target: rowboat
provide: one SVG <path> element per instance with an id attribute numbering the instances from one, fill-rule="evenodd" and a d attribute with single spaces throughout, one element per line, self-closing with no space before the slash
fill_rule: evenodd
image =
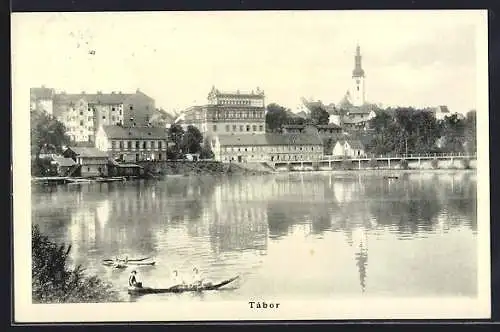
<path id="1" fill-rule="evenodd" d="M 133 262 L 139 262 L 147 260 L 151 258 L 152 257 L 143 257 L 145 258 L 129 259 L 128 260 L 127 259 L 128 263 Z M 101 261 L 106 262 L 113 262 L 116 260 L 112 259 L 104 259 Z M 126 259 L 121 258 L 119 258 L 118 261 L 123 262 L 127 261 L 125 260 Z"/>
<path id="2" fill-rule="evenodd" d="M 139 287 L 128 287 L 128 293 L 132 295 L 157 294 L 168 293 L 178 293 L 198 291 L 216 290 L 230 283 L 239 278 L 239 276 L 234 277 L 216 284 L 212 284 L 200 286 L 180 285 L 173 286 L 168 288 L 161 288 Z"/>
<path id="3" fill-rule="evenodd" d="M 118 265 L 117 263 L 116 265 L 114 261 L 106 261 L 102 263 L 104 264 L 102 265 L 109 266 L 113 266 L 116 268 L 124 268 L 128 266 L 128 265 L 141 266 L 151 266 L 155 265 L 156 262 L 155 261 L 149 262 L 129 262 L 125 263 L 124 261 L 118 261 Z"/>

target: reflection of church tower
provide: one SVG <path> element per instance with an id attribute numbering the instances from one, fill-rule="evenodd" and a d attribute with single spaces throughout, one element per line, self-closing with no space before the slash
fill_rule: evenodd
<path id="1" fill-rule="evenodd" d="M 353 241 L 355 251 L 354 256 L 359 275 L 361 289 L 364 293 L 366 286 L 367 269 L 368 259 L 367 234 L 365 228 L 360 228 L 352 230 L 348 230 L 348 239 Z"/>
<path id="2" fill-rule="evenodd" d="M 363 69 L 361 64 L 362 58 L 360 53 L 360 49 L 359 45 L 356 47 L 355 64 L 352 74 L 353 86 L 351 93 L 352 102 L 354 106 L 362 106 L 365 102 L 365 73 Z"/>

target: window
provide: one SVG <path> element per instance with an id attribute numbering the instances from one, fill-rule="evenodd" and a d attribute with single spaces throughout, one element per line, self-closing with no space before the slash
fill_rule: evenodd
<path id="1" fill-rule="evenodd" d="M 120 108 L 119 113 L 121 116 L 122 114 L 122 110 Z"/>
<path id="2" fill-rule="evenodd" d="M 217 125 L 213 125 L 213 131 L 216 132 L 217 130 Z"/>
<path id="3" fill-rule="evenodd" d="M 259 131 L 263 131 L 263 125 L 260 125 L 259 127 Z"/>
<path id="4" fill-rule="evenodd" d="M 147 148 L 147 141 L 144 141 L 142 146 L 144 150 L 145 149 Z"/>
<path id="5" fill-rule="evenodd" d="M 115 149 L 116 147 L 116 141 L 112 141 L 111 144 L 112 149 Z"/>
<path id="6" fill-rule="evenodd" d="M 154 149 L 155 149 L 155 141 L 151 141 L 151 148 Z"/>
<path id="7" fill-rule="evenodd" d="M 158 144 L 158 149 L 162 149 L 162 141 L 159 141 Z M 160 155 L 161 157 L 161 154 Z"/>
<path id="8" fill-rule="evenodd" d="M 83 120 L 80 121 L 80 126 L 83 126 Z"/>
<path id="9" fill-rule="evenodd" d="M 80 115 L 83 116 L 83 111 L 80 111 Z"/>
<path id="10" fill-rule="evenodd" d="M 130 141 L 127 142 L 127 147 L 128 149 L 132 149 L 132 142 Z"/>
<path id="11" fill-rule="evenodd" d="M 252 128 L 254 132 L 257 130 L 257 126 L 255 125 L 253 125 Z"/>
<path id="12" fill-rule="evenodd" d="M 115 107 L 112 107 L 112 111 L 115 111 Z"/>
<path id="13" fill-rule="evenodd" d="M 139 154 L 136 154 L 135 157 L 136 157 L 136 161 L 139 161 Z"/>
<path id="14" fill-rule="evenodd" d="M 88 118 L 88 121 L 91 121 L 92 119 L 92 117 L 90 115 Z"/>
<path id="15" fill-rule="evenodd" d="M 160 152 L 158 155 L 158 160 L 162 160 L 162 155 Z M 160 147 L 161 149 L 161 142 L 159 142 Z"/>
<path id="16" fill-rule="evenodd" d="M 228 125 L 226 125 L 226 132 L 229 132 L 230 130 L 230 126 Z"/>
<path id="17" fill-rule="evenodd" d="M 87 167 L 87 171 L 90 172 L 90 167 Z"/>
<path id="18" fill-rule="evenodd" d="M 250 130 L 250 125 L 247 125 L 246 127 L 246 131 L 249 132 Z"/>
<path id="19" fill-rule="evenodd" d="M 106 118 L 106 116 L 102 116 L 102 119 L 105 120 Z"/>
<path id="20" fill-rule="evenodd" d="M 233 125 L 232 128 L 233 131 L 236 131 L 237 130 L 237 126 L 235 125 Z"/>
<path id="21" fill-rule="evenodd" d="M 133 110 L 133 106 L 131 104 L 129 107 L 130 110 Z"/>
<path id="22" fill-rule="evenodd" d="M 244 130 L 244 126 L 242 125 L 240 125 L 240 132 L 243 132 Z"/>
<path id="23" fill-rule="evenodd" d="M 140 148 L 140 143 L 141 142 L 137 141 L 135 143 L 135 148 L 138 149 Z"/>

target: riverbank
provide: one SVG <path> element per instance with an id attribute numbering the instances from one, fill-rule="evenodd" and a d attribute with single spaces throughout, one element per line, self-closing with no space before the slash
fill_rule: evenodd
<path id="1" fill-rule="evenodd" d="M 195 175 L 211 175 L 215 176 L 230 175 L 260 175 L 272 173 L 274 171 L 271 167 L 266 167 L 259 163 L 223 163 L 215 161 L 199 161 L 195 162 L 191 161 L 166 161 L 164 162 L 143 162 L 138 164 L 144 167 L 145 173 L 154 176 L 182 175 L 186 176 Z"/>

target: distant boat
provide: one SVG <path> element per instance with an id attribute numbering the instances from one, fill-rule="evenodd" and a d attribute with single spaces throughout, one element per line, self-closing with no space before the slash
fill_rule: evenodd
<path id="1" fill-rule="evenodd" d="M 145 257 L 143 258 L 127 259 L 128 262 L 138 262 L 147 260 L 151 258 L 152 257 Z M 101 261 L 106 262 L 114 262 L 115 260 L 116 259 L 104 259 Z M 118 258 L 117 260 L 123 262 L 127 261 L 126 260 L 125 258 Z"/>
<path id="2" fill-rule="evenodd" d="M 111 266 L 117 268 L 124 268 L 130 265 L 139 266 L 151 266 L 155 265 L 156 262 L 155 261 L 149 262 L 130 262 L 119 261 L 118 264 L 115 264 L 115 262 L 109 262 L 107 261 L 102 264 L 106 266 Z"/>
<path id="3" fill-rule="evenodd" d="M 396 176 L 386 176 L 383 178 L 388 179 L 397 179 L 400 177 Z"/>

